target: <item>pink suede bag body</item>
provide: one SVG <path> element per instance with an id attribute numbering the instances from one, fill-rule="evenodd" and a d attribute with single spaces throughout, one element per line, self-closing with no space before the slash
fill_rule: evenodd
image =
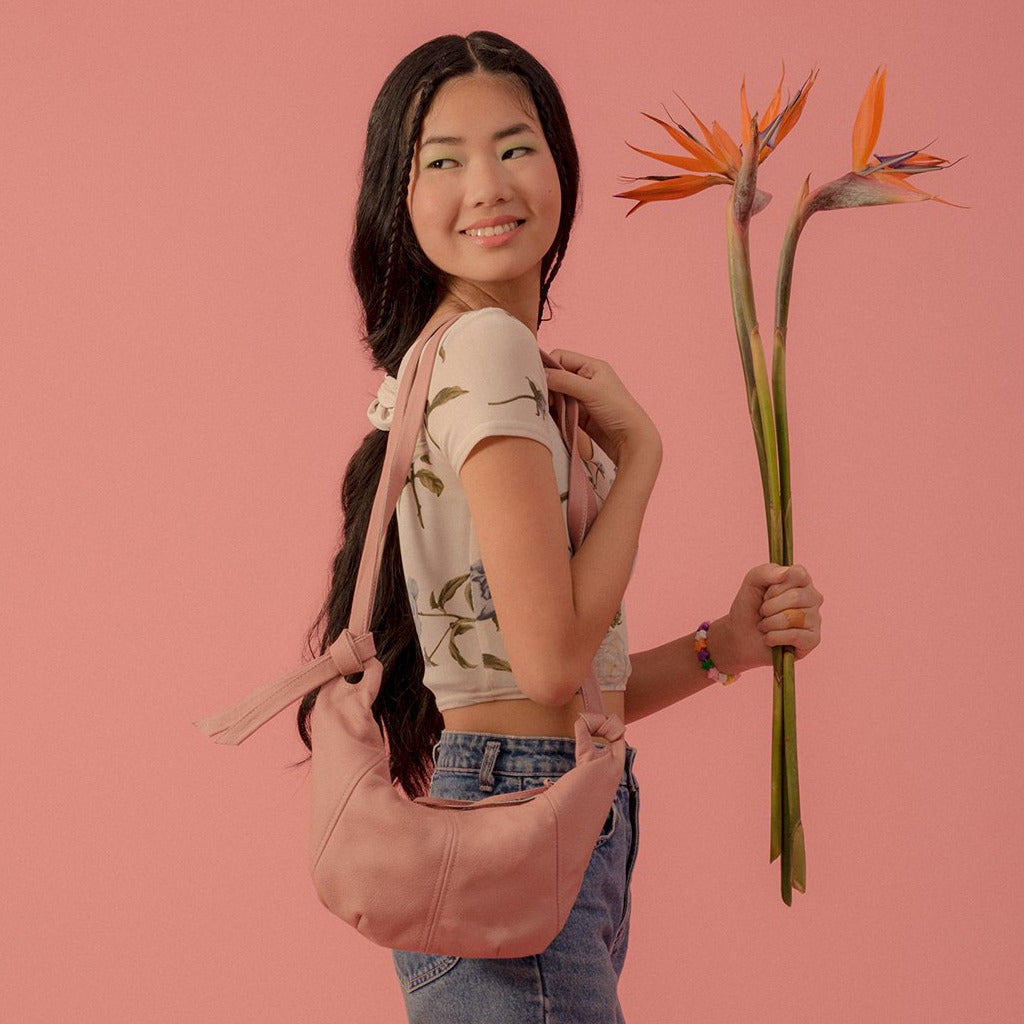
<path id="1" fill-rule="evenodd" d="M 581 686 L 585 708 L 575 724 L 576 765 L 552 783 L 532 790 L 469 801 L 422 797 L 410 801 L 390 780 L 388 750 L 370 710 L 383 680 L 370 626 L 386 529 L 407 478 L 423 417 L 435 353 L 452 318 L 417 340 L 398 393 L 383 466 L 360 563 L 349 625 L 321 657 L 195 725 L 219 743 L 239 744 L 271 718 L 315 688 L 321 687 L 311 717 L 312 755 L 312 819 L 310 869 L 318 896 L 326 907 L 376 944 L 393 949 L 479 958 L 526 956 L 542 952 L 562 929 L 575 902 L 596 841 L 603 828 L 623 772 L 626 748 L 622 719 L 606 713 L 592 668 Z M 575 553 L 597 513 L 596 498 L 578 451 L 578 403 L 569 396 L 551 391 L 551 411 L 570 453 L 569 541 Z M 560 365 L 541 350 L 544 365 Z M 343 677 L 360 673 L 362 679 L 352 684 Z"/>

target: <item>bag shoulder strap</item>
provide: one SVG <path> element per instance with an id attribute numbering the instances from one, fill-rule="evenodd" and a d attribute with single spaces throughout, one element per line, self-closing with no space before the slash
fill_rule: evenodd
<path id="1" fill-rule="evenodd" d="M 324 654 L 294 672 L 250 694 L 220 712 L 194 723 L 198 729 L 221 743 L 238 744 L 279 713 L 316 688 L 342 676 L 360 673 L 377 651 L 370 627 L 387 527 L 407 478 L 418 434 L 422 425 L 435 356 L 446 331 L 462 314 L 456 314 L 413 343 L 413 350 L 398 390 L 383 464 L 359 564 L 349 624 Z M 567 514 L 569 541 L 573 552 L 577 551 L 597 515 L 596 496 L 579 454 L 578 402 L 570 396 L 551 391 L 552 414 L 571 458 Z M 591 667 L 581 687 L 586 711 L 605 714 L 600 689 Z M 543 365 L 559 368 L 560 363 L 541 349 Z M 368 708 L 377 694 L 367 695 Z"/>

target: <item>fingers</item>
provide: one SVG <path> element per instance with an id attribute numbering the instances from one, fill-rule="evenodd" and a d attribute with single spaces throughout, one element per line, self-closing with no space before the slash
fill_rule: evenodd
<path id="1" fill-rule="evenodd" d="M 781 646 L 790 646 L 794 648 L 794 656 L 798 660 L 815 648 L 820 641 L 820 632 L 816 631 L 796 629 L 770 631 L 765 634 L 765 644 L 770 647 Z"/>
<path id="2" fill-rule="evenodd" d="M 819 610 L 822 602 L 812 588 L 798 588 L 786 592 L 769 601 L 762 603 L 760 610 L 761 618 L 758 624 L 758 629 L 765 634 L 801 632 L 820 633 L 821 616 Z M 787 643 L 791 641 L 782 640 L 775 642 Z"/>
<path id="3" fill-rule="evenodd" d="M 796 586 L 776 592 L 772 597 L 767 590 L 759 610 L 762 616 L 766 617 L 788 609 L 820 607 L 823 602 L 820 595 L 812 586 L 804 587 Z"/>
<path id="4" fill-rule="evenodd" d="M 783 567 L 773 563 L 767 563 L 751 572 L 763 571 L 763 581 L 770 584 L 765 593 L 766 598 L 782 592 L 794 586 L 803 586 L 810 582 L 810 576 L 805 567 L 798 564 Z M 783 574 L 780 580 L 778 573 L 783 569 Z"/>
<path id="5" fill-rule="evenodd" d="M 806 612 L 803 626 L 787 621 L 785 613 L 761 620 L 757 627 L 764 633 L 764 642 L 768 647 L 781 646 L 793 646 L 799 657 L 813 649 L 821 642 L 821 618 L 814 609 Z"/>
<path id="6" fill-rule="evenodd" d="M 801 629 L 806 626 L 807 618 L 803 608 L 786 608 L 782 614 L 789 628 Z"/>
<path id="7" fill-rule="evenodd" d="M 551 367 L 545 366 L 544 369 L 549 388 L 581 399 L 587 394 L 593 374 L 589 366 L 581 366 L 575 369 L 564 364 L 560 367 Z"/>
<path id="8" fill-rule="evenodd" d="M 812 584 L 810 575 L 803 565 L 795 565 L 787 567 L 782 580 L 767 587 L 759 610 L 762 617 L 757 627 L 764 635 L 764 641 L 767 646 L 792 646 L 797 660 L 820 644 L 821 622 L 820 608 L 824 599 Z"/>
<path id="9" fill-rule="evenodd" d="M 778 613 L 763 617 L 758 623 L 757 628 L 767 636 L 777 633 L 792 633 L 796 632 L 815 633 L 820 632 L 821 617 L 815 608 L 790 608 Z"/>
<path id="10" fill-rule="evenodd" d="M 598 362 L 594 358 L 585 354 L 574 351 L 561 348 L 557 348 L 549 350 L 549 354 L 553 357 L 559 359 L 564 365 L 577 364 L 582 362 L 591 361 Z"/>
<path id="11" fill-rule="evenodd" d="M 823 602 L 823 596 L 814 587 L 809 573 L 804 566 L 797 564 L 787 567 L 782 580 L 771 584 L 764 592 L 764 602 L 769 601 L 783 594 L 789 594 L 803 590 L 812 597 L 812 602 L 820 606 Z M 787 605 L 777 605 L 775 610 Z"/>
<path id="12" fill-rule="evenodd" d="M 563 349 L 552 349 L 548 354 L 561 364 L 562 369 L 588 378 L 593 377 L 597 369 L 604 361 L 585 354 Z"/>

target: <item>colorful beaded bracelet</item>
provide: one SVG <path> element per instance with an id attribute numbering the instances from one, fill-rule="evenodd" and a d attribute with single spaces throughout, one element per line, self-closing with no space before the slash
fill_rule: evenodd
<path id="1" fill-rule="evenodd" d="M 702 668 L 706 670 L 709 678 L 715 681 L 720 681 L 723 685 L 733 682 L 741 673 L 730 675 L 723 673 L 715 667 L 708 650 L 706 642 L 707 632 L 711 623 L 705 620 L 695 634 L 694 647 Z"/>

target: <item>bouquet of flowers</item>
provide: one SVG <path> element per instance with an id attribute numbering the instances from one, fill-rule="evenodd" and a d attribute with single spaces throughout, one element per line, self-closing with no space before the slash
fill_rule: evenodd
<path id="1" fill-rule="evenodd" d="M 637 152 L 677 168 L 677 174 L 636 176 L 625 180 L 650 182 L 616 195 L 635 201 L 626 217 L 648 203 L 688 197 L 718 184 L 732 186 L 726 213 L 728 264 L 733 313 L 763 489 L 771 562 L 793 565 L 793 541 L 788 422 L 785 383 L 787 327 L 796 243 L 811 214 L 825 210 L 930 200 L 958 207 L 909 183 L 912 176 L 953 166 L 947 159 L 917 149 L 884 156 L 873 153 L 880 131 L 884 105 L 885 68 L 876 69 L 854 120 L 851 171 L 811 192 L 807 175 L 790 217 L 779 259 L 776 291 L 771 390 L 755 307 L 749 252 L 749 230 L 752 217 L 766 207 L 772 196 L 756 188 L 758 169 L 797 123 L 818 74 L 814 68 L 797 93 L 779 110 L 785 66 L 776 91 L 763 116 L 749 114 L 744 78 L 740 88 L 742 140 L 741 146 L 715 121 L 709 129 L 685 104 L 702 132 L 703 142 L 682 125 L 644 114 L 663 128 L 685 153 L 656 153 L 627 144 Z M 791 906 L 793 889 L 806 891 L 806 854 L 799 796 L 796 734 L 794 648 L 773 646 L 773 701 L 771 775 L 771 826 L 769 863 L 781 856 L 782 901 Z"/>

